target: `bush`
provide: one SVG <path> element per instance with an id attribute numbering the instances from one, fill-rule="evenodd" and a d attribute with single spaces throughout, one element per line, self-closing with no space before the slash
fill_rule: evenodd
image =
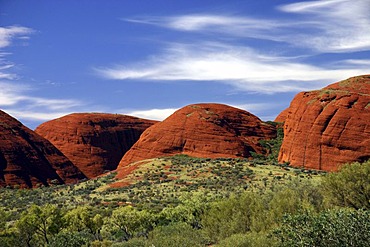
<path id="1" fill-rule="evenodd" d="M 321 212 L 317 214 L 310 212 L 294 215 L 286 215 L 280 228 L 274 232 L 275 236 L 279 239 L 282 247 L 315 246 L 335 247 L 339 246 L 343 247 L 370 246 L 370 211 L 356 211 L 345 209 L 341 209 L 339 210 Z"/>
<path id="2" fill-rule="evenodd" d="M 326 175 L 323 180 L 322 184 L 323 190 L 326 196 L 328 205 L 331 205 L 345 207 L 350 207 L 356 209 L 370 209 L 370 159 L 362 164 L 357 162 L 355 163 L 345 165 L 336 173 L 331 173 Z"/>
<path id="3" fill-rule="evenodd" d="M 148 243 L 157 247 L 189 247 L 204 246 L 207 242 L 200 230 L 197 230 L 185 223 L 179 223 L 166 226 L 160 226 L 156 228 L 149 234 Z"/>
<path id="4" fill-rule="evenodd" d="M 219 247 L 272 247 L 277 246 L 277 241 L 274 240 L 268 237 L 267 234 L 251 232 L 252 233 L 242 234 L 236 234 L 229 237 L 221 241 L 220 241 L 218 245 L 215 246 Z"/>
<path id="5" fill-rule="evenodd" d="M 115 243 L 110 246 L 112 247 L 146 247 L 150 246 L 145 238 L 133 238 L 127 242 Z"/>
<path id="6" fill-rule="evenodd" d="M 92 239 L 89 233 L 85 232 L 79 232 L 63 231 L 65 232 L 61 232 L 53 238 L 51 242 L 48 246 L 51 247 L 79 247 L 88 244 Z"/>
<path id="7" fill-rule="evenodd" d="M 253 220 L 253 216 L 263 213 L 264 210 L 261 196 L 251 193 L 245 193 L 238 197 L 236 196 L 214 203 L 211 207 L 205 214 L 202 221 L 203 228 L 206 234 L 213 242 L 217 242 L 222 239 L 238 233 L 245 233 L 251 230 Z"/>

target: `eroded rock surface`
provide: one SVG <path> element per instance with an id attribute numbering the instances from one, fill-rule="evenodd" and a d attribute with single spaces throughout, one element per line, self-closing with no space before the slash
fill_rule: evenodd
<path id="1" fill-rule="evenodd" d="M 362 161 L 370 159 L 370 75 L 364 75 L 350 78 L 346 80 L 335 83 L 320 90 L 308 92 L 302 92 L 296 95 L 289 108 L 284 127 L 284 140 L 279 155 L 279 162 L 290 162 L 293 166 L 310 168 L 330 171 L 337 170 L 340 164 L 356 161 Z"/>
<path id="2" fill-rule="evenodd" d="M 23 125 L 18 121 L 4 112 L 0 110 L 0 186 L 8 186 L 32 187 L 40 185 L 60 184 L 69 183 L 74 183 L 81 179 L 85 178 L 81 171 L 73 165 L 71 161 L 67 158 L 56 148 L 48 141 Z"/>
<path id="3" fill-rule="evenodd" d="M 42 124 L 36 128 L 36 132 L 47 139 L 61 151 L 65 155 L 89 178 L 95 177 L 108 171 L 116 169 L 120 161 L 123 156 L 139 138 L 142 132 L 157 121 L 147 120 L 129 116 L 117 114 L 95 113 L 75 113 Z"/>
<path id="4" fill-rule="evenodd" d="M 175 155 L 176 154 L 184 154 L 196 157 L 218 158 L 219 157 L 250 157 L 250 152 L 265 153 L 258 141 L 262 139 L 270 139 L 276 137 L 276 131 L 275 127 L 263 122 L 257 117 L 246 111 L 225 105 L 219 104 L 193 104 L 185 107 L 177 111 L 162 122 L 156 124 L 146 130 L 142 135 L 137 143 L 125 154 L 120 163 L 119 168 L 130 163 L 150 158 Z"/>
<path id="5" fill-rule="evenodd" d="M 289 112 L 289 108 L 288 108 L 284 110 L 275 118 L 275 120 L 273 121 L 280 123 L 284 123 L 286 119 Z"/>

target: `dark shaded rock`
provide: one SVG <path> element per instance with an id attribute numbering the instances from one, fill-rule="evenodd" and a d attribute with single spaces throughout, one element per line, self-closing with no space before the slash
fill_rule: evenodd
<path id="1" fill-rule="evenodd" d="M 68 183 L 74 183 L 81 179 L 85 178 L 81 171 L 77 168 L 56 148 L 48 141 L 23 125 L 18 121 L 4 112 L 0 110 L 0 186 L 8 186 L 33 187 L 39 185 L 61 184 Z"/>
<path id="2" fill-rule="evenodd" d="M 89 178 L 95 177 L 109 171 L 116 169 L 120 161 L 123 156 L 139 138 L 142 132 L 156 122 L 156 121 L 142 119 L 134 117 L 117 114 L 95 113 L 75 113 L 42 124 L 36 128 L 35 132 L 46 138 L 60 150 Z"/>

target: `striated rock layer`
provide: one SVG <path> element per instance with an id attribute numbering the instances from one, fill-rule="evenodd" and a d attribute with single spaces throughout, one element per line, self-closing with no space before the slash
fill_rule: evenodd
<path id="1" fill-rule="evenodd" d="M 308 92 L 302 92 L 296 95 L 290 106 L 285 120 L 284 131 L 284 140 L 279 155 L 279 162 L 290 162 L 293 166 L 310 168 L 330 171 L 337 170 L 340 164 L 356 161 L 362 161 L 370 159 L 370 75 L 364 75 L 350 78 L 346 80 L 335 83 L 320 90 Z"/>
<path id="2" fill-rule="evenodd" d="M 177 111 L 162 122 L 156 124 L 146 130 L 142 135 L 137 143 L 125 154 L 118 167 L 122 167 L 130 163 L 150 158 L 175 155 L 176 154 L 184 154 L 196 157 L 207 157 L 211 158 L 224 157 L 251 157 L 250 152 L 265 153 L 258 141 L 262 139 L 270 139 L 276 137 L 276 130 L 274 126 L 265 123 L 255 116 L 243 110 L 220 104 L 193 104 L 185 107 Z"/>
<path id="3" fill-rule="evenodd" d="M 4 112 L 0 110 L 0 187 L 9 185 L 12 186 L 28 187 L 30 188 L 39 185 L 59 184 L 68 183 L 73 183 L 85 177 L 63 154 L 48 141 L 35 133 L 23 125 L 18 121 Z"/>
<path id="4" fill-rule="evenodd" d="M 139 138 L 142 132 L 156 122 L 156 121 L 142 119 L 134 117 L 116 114 L 90 113 L 75 113 L 42 124 L 36 128 L 36 132 L 47 139 L 52 143 L 60 150 L 89 178 L 95 177 L 104 173 L 104 172 L 116 169 L 120 161 L 123 156 Z"/>

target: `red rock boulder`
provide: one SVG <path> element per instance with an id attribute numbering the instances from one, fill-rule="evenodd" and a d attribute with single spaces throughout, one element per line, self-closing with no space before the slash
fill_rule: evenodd
<path id="1" fill-rule="evenodd" d="M 196 157 L 218 158 L 219 157 L 251 157 L 250 152 L 264 153 L 263 149 L 260 145 L 258 141 L 262 139 L 270 139 L 276 137 L 276 130 L 274 126 L 265 123 L 255 116 L 246 111 L 225 105 L 219 104 L 193 104 L 185 107 L 177 111 L 162 122 L 156 124 L 146 130 L 142 135 L 137 143 L 125 154 L 118 167 L 122 167 L 130 163 L 150 158 L 175 155 L 176 154 L 184 154 Z"/>
<path id="2" fill-rule="evenodd" d="M 61 151 L 65 155 L 89 178 L 95 177 L 104 173 L 104 172 L 116 169 L 120 161 L 123 156 L 139 138 L 142 132 L 157 121 L 146 120 L 134 117 L 117 114 L 93 113 L 75 113 L 53 120 L 44 123 L 37 127 L 35 132 L 47 139 Z"/>
<path id="3" fill-rule="evenodd" d="M 302 92 L 295 96 L 289 108 L 284 127 L 284 140 L 279 155 L 279 162 L 290 162 L 291 166 L 310 168 L 330 171 L 337 170 L 340 165 L 344 163 L 356 161 L 363 161 L 370 158 L 370 75 L 364 75 L 350 78 L 346 80 L 335 83 L 320 90 L 308 92 Z"/>
<path id="4" fill-rule="evenodd" d="M 0 186 L 19 186 L 23 188 L 28 187 L 30 188 L 35 186 L 42 185 L 74 183 L 81 179 L 86 178 L 79 169 L 74 166 L 63 154 L 48 141 L 23 125 L 18 121 L 4 112 L 0 110 Z"/>

